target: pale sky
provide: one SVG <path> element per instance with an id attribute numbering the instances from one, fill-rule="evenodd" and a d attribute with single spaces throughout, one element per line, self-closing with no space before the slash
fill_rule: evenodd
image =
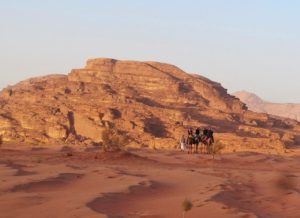
<path id="1" fill-rule="evenodd" d="M 71 69 L 83 67 L 87 58 L 104 57 L 131 60 L 146 60 L 167 62 L 178 66 L 187 72 L 200 74 L 220 83 L 231 92 L 241 90 L 247 90 L 255 93 L 266 100 L 277 102 L 289 102 L 300 103 L 300 39 L 300 1 L 294 0 L 254 0 L 248 1 L 234 0 L 123 0 L 5 0 L 0 0 L 0 89 L 26 78 L 55 73 L 67 74 Z"/>

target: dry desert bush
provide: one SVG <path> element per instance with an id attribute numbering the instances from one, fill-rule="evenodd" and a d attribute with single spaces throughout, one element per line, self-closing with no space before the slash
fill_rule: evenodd
<path id="1" fill-rule="evenodd" d="M 185 213 L 191 210 L 193 206 L 192 202 L 188 199 L 185 199 L 182 203 L 182 208 L 183 212 L 182 217 L 184 218 L 185 217 Z"/>
<path id="2" fill-rule="evenodd" d="M 104 151 L 118 151 L 122 149 L 128 142 L 128 137 L 125 135 L 120 134 L 119 132 L 113 129 L 107 129 L 102 132 L 103 148 Z"/>
<path id="3" fill-rule="evenodd" d="M 209 152 L 213 157 L 214 160 L 215 155 L 221 153 L 221 152 L 225 147 L 225 146 L 221 141 L 217 140 L 211 145 L 210 151 L 209 149 Z"/>

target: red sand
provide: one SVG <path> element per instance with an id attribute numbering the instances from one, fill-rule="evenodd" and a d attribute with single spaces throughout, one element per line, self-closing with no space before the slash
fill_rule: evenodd
<path id="1" fill-rule="evenodd" d="M 300 217 L 300 156 L 276 156 L 248 152 L 218 155 L 214 161 L 211 156 L 197 154 L 191 155 L 177 151 L 161 151 L 139 150 L 129 152 L 111 153 L 103 153 L 99 151 L 86 151 L 77 148 L 72 151 L 62 151 L 58 148 L 49 149 L 33 149 L 29 147 L 16 148 L 2 146 L 0 150 L 0 217 L 6 218 L 13 217 L 122 217 L 142 217 L 146 218 L 171 217 L 182 217 L 181 203 L 187 198 L 191 200 L 194 206 L 186 215 L 187 218 L 212 217 Z"/>

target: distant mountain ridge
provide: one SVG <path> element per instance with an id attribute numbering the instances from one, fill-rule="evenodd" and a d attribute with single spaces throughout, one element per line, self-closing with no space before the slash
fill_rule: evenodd
<path id="1" fill-rule="evenodd" d="M 240 91 L 233 93 L 233 95 L 240 99 L 243 102 L 248 106 L 249 110 L 255 111 L 256 112 L 260 112 L 267 113 L 273 115 L 294 119 L 300 122 L 300 104 L 286 103 L 274 103 L 266 101 L 262 99 L 258 96 L 252 93 L 245 91 Z"/>

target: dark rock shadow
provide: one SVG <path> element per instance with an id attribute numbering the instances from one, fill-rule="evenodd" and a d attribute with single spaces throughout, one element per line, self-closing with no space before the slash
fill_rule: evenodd
<path id="1" fill-rule="evenodd" d="M 160 195 L 165 195 L 164 191 L 165 191 L 169 188 L 163 184 L 153 181 L 146 181 L 130 187 L 128 192 L 114 193 L 103 194 L 101 197 L 96 198 L 90 202 L 87 203 L 86 206 L 95 211 L 99 213 L 106 214 L 110 218 L 123 218 L 138 217 L 132 214 L 137 212 L 135 207 L 136 203 L 140 203 L 145 198 L 150 197 L 154 197 Z M 158 218 L 162 216 L 152 214 L 154 215 L 142 216 L 140 217 L 154 217 Z"/>
<path id="2" fill-rule="evenodd" d="M 13 170 L 17 170 L 17 173 L 16 171 L 15 176 L 24 176 L 37 174 L 34 172 L 24 170 L 24 167 L 26 167 L 25 165 L 19 164 L 14 163 L 10 161 L 7 162 L 0 162 L 0 164 L 3 164 L 10 168 L 15 169 Z"/>
<path id="3" fill-rule="evenodd" d="M 21 184 L 16 186 L 11 189 L 12 192 L 20 192 L 18 191 L 27 192 L 44 192 L 55 191 L 60 188 L 62 188 L 66 186 L 72 182 L 83 177 L 83 175 L 82 174 L 68 173 L 61 173 L 63 174 L 59 174 L 59 176 L 53 178 L 49 178 L 41 181 L 37 181 L 24 184 Z"/>
<path id="4" fill-rule="evenodd" d="M 121 111 L 117 110 L 119 109 L 113 108 L 111 108 L 109 109 L 114 118 L 114 119 L 118 119 L 121 118 L 122 114 Z"/>
<path id="5" fill-rule="evenodd" d="M 138 102 L 151 107 L 156 107 L 163 108 L 164 106 L 153 100 L 145 97 L 141 97 L 134 99 Z"/>
<path id="6" fill-rule="evenodd" d="M 152 135 L 159 138 L 163 138 L 167 136 L 168 132 L 167 133 L 166 127 L 162 121 L 158 118 L 156 117 L 152 117 L 144 120 L 145 128 L 144 126 L 144 131 L 151 134 Z"/>

